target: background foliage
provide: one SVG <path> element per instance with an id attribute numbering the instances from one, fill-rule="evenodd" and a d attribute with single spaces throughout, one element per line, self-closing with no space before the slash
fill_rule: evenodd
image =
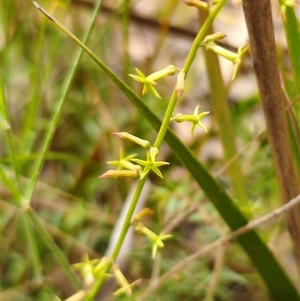
<path id="1" fill-rule="evenodd" d="M 2 76 L 2 98 L 7 107 L 10 129 L 6 118 L 2 118 L 2 138 L 5 132 L 10 131 L 7 140 L 2 139 L 2 175 L 1 226 L 2 235 L 1 248 L 2 300 L 51 300 L 55 294 L 63 299 L 74 293 L 74 289 L 38 232 L 31 238 L 30 223 L 22 214 L 22 208 L 18 206 L 19 191 L 24 191 L 30 180 L 53 115 L 56 111 L 67 71 L 77 52 L 77 47 L 45 18 L 29 1 L 4 1 L 2 5 L 2 39 L 1 48 Z M 93 259 L 104 255 L 116 220 L 134 181 L 129 179 L 109 180 L 97 178 L 108 169 L 105 162 L 118 157 L 122 144 L 127 153 L 141 153 L 140 149 L 113 136 L 114 132 L 125 131 L 151 141 L 155 139 L 155 132 L 146 120 L 89 57 L 85 54 L 79 66 L 50 147 L 32 199 L 31 205 L 40 219 L 70 263 L 80 262 L 86 252 Z M 141 87 L 128 76 L 138 66 L 146 75 L 170 64 L 182 66 L 199 25 L 197 12 L 178 1 L 169 0 L 162 6 L 159 1 L 131 1 L 129 12 L 125 2 L 106 1 L 87 46 L 140 95 Z M 178 219 L 170 230 L 174 237 L 169 241 L 156 261 L 150 260 L 150 243 L 138 234 L 124 271 L 129 282 L 143 278 L 136 292 L 142 291 L 149 283 L 157 265 L 164 272 L 194 251 L 229 232 L 228 227 L 167 145 L 163 145 L 160 158 L 172 164 L 162 170 L 165 179 L 151 177 L 152 188 L 147 197 L 147 205 L 156 212 L 146 224 L 157 233 Z M 264 128 L 264 122 L 249 55 L 244 58 L 235 81 L 230 81 L 232 65 L 220 58 L 221 68 L 229 104 L 248 202 L 235 201 L 248 219 L 265 214 L 280 205 L 279 191 Z M 191 139 L 188 124 L 172 124 L 173 129 L 218 180 L 230 195 L 234 197 L 229 178 L 224 168 L 223 150 L 218 136 L 219 126 L 212 107 L 203 51 L 199 51 L 188 78 L 185 90 L 175 111 L 190 114 L 199 103 L 201 111 L 212 111 L 204 121 L 208 129 L 208 134 L 198 128 Z M 271 300 L 265 286 L 251 263 L 238 244 L 226 246 L 214 294 L 215 300 Z M 149 300 L 205 300 L 207 289 L 215 275 L 217 251 L 192 264 L 164 284 Z M 39 1 L 81 40 L 89 23 L 91 3 L 82 1 L 45 1 Z M 257 231 L 275 254 L 293 282 L 298 280 L 285 221 L 281 221 Z M 241 9 L 228 2 L 215 23 L 215 31 L 223 31 L 229 36 L 224 41 L 226 47 L 234 50 L 248 42 Z M 297 95 L 292 86 L 291 73 L 281 18 L 276 14 L 278 8 L 275 1 L 274 6 L 278 56 L 285 87 L 291 100 Z M 148 94 L 143 97 L 146 104 L 162 118 L 176 78 L 166 78 L 158 85 L 163 101 Z M 40 259 L 44 281 L 40 281 L 34 265 L 36 255 Z M 13 154 L 17 166 L 10 162 Z M 9 183 L 17 184 L 18 192 Z M 1 104 L 2 117 L 5 106 Z M 294 108 L 299 114 L 299 106 Z"/>

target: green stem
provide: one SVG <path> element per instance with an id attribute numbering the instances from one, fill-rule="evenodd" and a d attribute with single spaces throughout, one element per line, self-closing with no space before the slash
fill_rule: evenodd
<path id="1" fill-rule="evenodd" d="M 66 78 L 66 80 L 62 94 L 62 95 L 59 101 L 58 106 L 52 120 L 52 122 L 46 136 L 42 149 L 41 155 L 36 165 L 35 169 L 31 178 L 31 181 L 25 193 L 25 199 L 28 204 L 25 204 L 26 207 L 29 204 L 40 172 L 42 168 L 43 164 L 45 160 L 46 154 L 52 140 L 62 109 L 63 106 L 67 98 L 70 88 L 78 67 L 80 61 L 84 53 L 83 49 L 79 49 L 75 61 L 74 65 L 70 68 L 69 73 Z M 94 11 L 91 22 L 83 40 L 85 44 L 89 39 L 97 19 L 97 17 L 102 6 L 103 0 L 100 0 L 97 5 Z M 35 2 L 33 2 L 38 8 L 40 6 Z"/>
<path id="2" fill-rule="evenodd" d="M 285 17 L 283 16 L 283 21 L 288 49 L 290 55 L 291 65 L 293 73 L 295 85 L 296 92 L 299 97 L 300 91 L 300 61 L 299 57 L 300 49 L 300 35 L 299 24 L 295 13 L 295 9 L 291 7 L 286 7 L 286 12 Z"/>
<path id="3" fill-rule="evenodd" d="M 41 223 L 38 217 L 34 211 L 31 207 L 28 207 L 26 211 L 25 212 L 28 218 L 31 220 L 40 236 L 44 241 L 63 269 L 75 289 L 80 290 L 82 286 L 80 281 L 79 281 L 77 276 L 73 269 L 70 266 L 70 265 L 65 256 L 55 242 L 49 233 L 45 229 Z"/>
<path id="4" fill-rule="evenodd" d="M 22 203 L 22 197 L 21 193 L 15 183 L 8 177 L 7 176 L 4 169 L 2 165 L 0 165 L 0 171 L 1 187 L 4 183 L 10 191 L 12 195 L 14 198 L 14 203 L 16 206 L 16 202 L 20 207 Z M 2 187 L 1 188 L 2 190 Z"/>
<path id="5" fill-rule="evenodd" d="M 122 21 L 123 41 L 123 49 L 124 53 L 123 58 L 124 74 L 125 82 L 129 84 L 130 81 L 131 83 L 131 78 L 127 76 L 130 72 L 130 66 L 129 47 L 129 20 L 130 4 L 130 0 L 123 0 L 122 6 L 124 9 L 122 12 Z"/>
<path id="6" fill-rule="evenodd" d="M 235 133 L 228 102 L 227 93 L 222 76 L 217 54 L 213 52 L 204 50 L 204 54 L 206 67 L 206 72 L 208 77 L 210 89 L 210 97 L 212 106 L 218 125 L 218 134 L 223 145 L 224 157 L 225 162 L 227 162 L 235 156 L 237 152 L 237 149 L 235 143 Z M 242 203 L 246 203 L 247 197 L 244 180 L 241 168 L 240 160 L 236 159 L 228 166 L 227 170 L 234 196 Z M 203 11 L 200 11 L 200 19 L 202 23 L 208 16 L 207 12 Z M 208 34 L 213 34 L 213 28 L 211 28 Z"/>
<path id="7" fill-rule="evenodd" d="M 16 183 L 16 187 L 19 191 L 20 194 L 21 192 L 20 171 L 20 167 L 17 158 L 16 153 L 16 149 L 12 130 L 8 112 L 6 95 L 5 95 L 2 76 L 1 77 L 1 88 L 0 86 L 1 91 L 0 95 L 1 99 L 0 106 L 1 110 L 1 114 L 0 118 L 3 125 L 2 125 L 5 131 L 10 157 L 11 164 L 14 170 Z"/>
<path id="8" fill-rule="evenodd" d="M 47 23 L 43 20 L 39 29 L 39 34 L 37 38 L 37 46 L 35 47 L 34 58 L 35 60 L 34 65 L 35 67 L 32 72 L 30 81 L 31 81 L 30 101 L 28 105 L 28 111 L 25 117 L 26 117 L 23 128 L 23 134 L 25 138 L 24 141 L 32 140 L 29 137 L 33 131 L 37 118 L 36 118 L 42 97 L 40 91 L 39 79 L 41 70 L 42 56 L 42 52 L 43 48 L 46 28 Z M 44 5 L 48 5 L 49 1 Z M 31 146 L 31 142 L 29 145 Z"/>
<path id="9" fill-rule="evenodd" d="M 227 1 L 228 0 L 221 0 L 209 15 L 203 25 L 200 29 L 192 45 L 185 62 L 184 66 L 182 70 L 186 77 L 198 51 L 199 47 L 204 39 L 214 20 L 220 11 Z M 164 140 L 165 135 L 169 127 L 170 121 L 177 103 L 177 93 L 174 89 L 170 100 L 160 129 L 154 144 L 154 147 L 160 148 L 161 145 Z"/>
<path id="10" fill-rule="evenodd" d="M 120 235 L 111 255 L 109 256 L 114 262 L 117 258 L 119 253 L 122 246 L 128 230 L 131 225 L 131 223 L 134 211 L 138 202 L 140 195 L 147 180 L 147 176 L 146 175 L 143 179 L 139 180 L 133 197 L 130 204 Z M 107 265 L 105 270 L 103 271 L 102 276 L 97 279 L 93 286 L 87 294 L 84 299 L 84 301 L 92 301 L 102 286 L 105 279 L 105 274 L 108 273 L 111 268 L 112 264 L 108 264 L 110 265 Z"/>
<path id="11" fill-rule="evenodd" d="M 32 262 L 34 277 L 39 281 L 37 282 L 42 283 L 43 279 L 42 270 L 42 266 L 41 262 L 37 245 L 37 242 L 34 236 L 34 230 L 32 226 L 33 226 L 27 214 L 23 214 L 22 216 L 23 220 L 23 228 L 25 232 L 26 237 L 26 241 L 28 245 L 30 251 L 30 255 L 32 259 Z"/>
<path id="12" fill-rule="evenodd" d="M 131 201 L 130 206 L 128 210 L 120 236 L 112 253 L 111 258 L 114 260 L 116 260 L 125 238 L 128 230 L 131 225 L 132 218 L 137 204 L 142 191 L 145 184 L 147 180 L 147 176 L 146 176 L 138 182 L 135 192 Z"/>

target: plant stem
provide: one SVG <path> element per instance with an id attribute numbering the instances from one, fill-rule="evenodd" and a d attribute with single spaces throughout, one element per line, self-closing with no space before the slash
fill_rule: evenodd
<path id="1" fill-rule="evenodd" d="M 34 276 L 39 283 L 43 283 L 42 266 L 37 246 L 37 242 L 35 238 L 35 233 L 33 227 L 33 225 L 30 220 L 28 215 L 23 213 L 22 211 L 21 220 L 23 223 L 22 228 L 25 233 L 26 237 L 26 241 L 28 245 L 30 254 L 32 259 L 33 272 Z"/>
<path id="2" fill-rule="evenodd" d="M 0 89 L 1 89 L 0 95 L 1 99 L 0 101 L 1 115 L 3 116 L 0 116 L 2 125 L 0 125 L 4 128 L 8 145 L 10 156 L 11 165 L 12 165 L 15 175 L 15 179 L 16 183 L 14 186 L 18 189 L 19 193 L 17 194 L 21 194 L 22 189 L 21 185 L 20 176 L 20 167 L 17 159 L 16 152 L 16 146 L 14 142 L 14 137 L 9 118 L 9 114 L 8 112 L 6 95 L 5 95 L 3 82 L 2 75 L 0 75 L 1 85 Z M 16 200 L 21 201 L 21 197 Z M 2 137 L 2 133 L 1 131 L 1 135 Z"/>
<path id="3" fill-rule="evenodd" d="M 286 8 L 286 12 L 285 16 L 282 16 L 285 32 L 290 59 L 292 68 L 297 96 L 299 96 L 300 92 L 300 61 L 299 57 L 300 49 L 300 36 L 299 23 L 298 23 L 294 8 L 287 6 Z"/>
<path id="4" fill-rule="evenodd" d="M 26 201 L 25 207 L 29 205 L 36 183 L 38 179 L 39 174 L 43 166 L 45 160 L 46 154 L 52 140 L 60 115 L 62 111 L 62 108 L 67 98 L 70 88 L 78 67 L 80 61 L 84 53 L 83 49 L 79 49 L 76 57 L 75 62 L 71 68 L 70 67 L 69 73 L 66 78 L 66 80 L 61 97 L 60 98 L 59 102 L 52 120 L 52 122 L 46 135 L 45 141 L 44 141 L 40 157 L 35 167 L 35 169 L 31 178 L 31 181 L 27 188 L 25 192 L 25 203 Z M 103 0 L 100 0 L 95 8 L 92 18 L 91 22 L 83 40 L 85 44 L 88 41 L 93 29 L 96 22 L 97 17 L 102 6 Z M 34 5 L 39 6 L 36 2 L 33 2 Z"/>
<path id="5" fill-rule="evenodd" d="M 111 255 L 109 256 L 114 262 L 117 258 L 120 250 L 122 246 L 124 240 L 126 236 L 128 230 L 131 225 L 133 214 L 139 199 L 144 186 L 147 180 L 147 176 L 146 175 L 143 179 L 139 180 L 133 197 L 130 204 L 124 223 L 123 227 L 117 242 L 113 250 Z M 97 279 L 93 286 L 87 294 L 84 299 L 84 301 L 92 301 L 102 286 L 104 281 L 105 281 L 105 273 L 108 273 L 111 268 L 112 264 L 109 264 L 103 272 L 101 276 Z"/>
<path id="6" fill-rule="evenodd" d="M 200 29 L 192 45 L 185 62 L 184 66 L 182 70 L 186 77 L 193 62 L 200 46 L 214 20 L 220 11 L 227 1 L 228 0 L 221 0 L 209 15 Z M 154 147 L 157 147 L 159 149 L 164 139 L 165 135 L 170 123 L 171 118 L 177 103 L 177 94 L 176 90 L 174 90 L 168 105 L 165 115 L 163 119 L 162 124 L 154 144 Z"/>
<path id="7" fill-rule="evenodd" d="M 34 211 L 31 207 L 28 207 L 25 213 L 30 220 L 31 220 L 40 236 L 42 238 L 65 272 L 73 286 L 78 290 L 81 289 L 82 283 L 78 280 L 77 276 L 64 255 L 61 250 L 54 241 L 49 232 L 45 230 L 43 226 L 40 222 L 38 217 Z"/>
<path id="8" fill-rule="evenodd" d="M 253 60 L 254 71 L 256 76 L 266 122 L 269 143 L 274 162 L 275 169 L 280 186 L 282 197 L 285 203 L 299 194 L 299 183 L 294 169 L 290 143 L 282 96 L 281 86 L 278 67 L 277 63 L 276 50 L 270 0 L 263 0 L 257 1 L 254 6 L 252 0 L 243 0 L 243 7 L 251 48 L 251 53 Z M 289 229 L 294 246 L 296 255 L 298 258 L 298 267 L 300 272 L 300 204 L 294 210 L 289 212 L 288 219 Z"/>
<path id="9" fill-rule="evenodd" d="M 235 143 L 235 135 L 234 128 L 232 123 L 230 110 L 228 102 L 228 96 L 221 73 L 219 62 L 217 54 L 211 51 L 207 51 L 203 49 L 206 67 L 206 70 L 208 77 L 210 89 L 210 98 L 212 106 L 218 125 L 218 134 L 223 145 L 224 159 L 226 163 L 237 154 L 237 150 Z M 234 161 L 226 168 L 231 182 L 231 186 L 235 197 L 238 198 L 241 203 L 246 203 L 247 197 L 243 175 L 239 158 Z M 200 11 L 200 20 L 202 24 L 208 16 L 207 11 Z M 213 34 L 212 26 L 208 33 Z"/>

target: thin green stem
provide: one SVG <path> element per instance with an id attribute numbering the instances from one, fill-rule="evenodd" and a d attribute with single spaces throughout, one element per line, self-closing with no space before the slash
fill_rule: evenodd
<path id="1" fill-rule="evenodd" d="M 2 76 L 1 77 L 1 88 L 0 86 L 1 91 L 0 95 L 1 99 L 0 107 L 2 116 L 0 116 L 2 125 L 5 131 L 10 157 L 11 164 L 14 170 L 16 182 L 16 186 L 19 190 L 20 194 L 21 192 L 20 171 L 20 167 L 17 159 L 16 152 L 16 147 L 14 141 L 14 139 L 8 112 L 6 95 L 5 95 Z M 1 132 L 1 136 L 3 136 L 2 135 L 2 131 Z M 3 138 L 1 137 L 1 142 Z"/>
<path id="2" fill-rule="evenodd" d="M 22 202 L 22 197 L 21 193 L 15 183 L 8 177 L 7 176 L 4 169 L 2 165 L 0 165 L 0 170 L 1 188 L 4 183 L 10 191 L 14 197 L 14 203 L 16 206 L 16 202 L 20 207 Z"/>
<path id="3" fill-rule="evenodd" d="M 192 45 L 185 62 L 184 66 L 182 70 L 186 77 L 198 51 L 199 47 L 204 39 L 214 20 L 220 11 L 227 1 L 228 0 L 221 0 L 209 15 L 203 25 L 200 29 Z M 169 127 L 170 121 L 171 118 L 177 103 L 177 93 L 174 89 L 170 100 L 160 129 L 154 144 L 154 147 L 160 148 L 161 145 L 164 140 L 165 135 Z"/>
<path id="4" fill-rule="evenodd" d="M 31 220 L 35 227 L 38 233 L 48 247 L 59 263 L 62 268 L 65 272 L 70 281 L 74 287 L 74 288 L 78 290 L 81 289 L 82 285 L 73 269 L 70 266 L 70 265 L 65 256 L 55 242 L 49 233 L 45 229 L 41 223 L 38 217 L 34 211 L 31 207 L 28 207 L 25 213 L 30 220 Z"/>
<path id="5" fill-rule="evenodd" d="M 30 251 L 30 255 L 32 259 L 33 273 L 34 276 L 39 283 L 42 283 L 43 279 L 42 270 L 42 266 L 41 262 L 37 245 L 37 242 L 35 238 L 34 231 L 32 223 L 27 214 L 22 214 L 23 225 L 23 229 L 25 232 L 26 237 L 26 241 L 28 245 Z"/>
<path id="6" fill-rule="evenodd" d="M 39 79 L 41 68 L 41 58 L 42 50 L 44 45 L 44 41 L 46 28 L 47 23 L 43 20 L 39 29 L 39 34 L 37 38 L 37 46 L 35 47 L 34 58 L 35 60 L 34 65 L 35 67 L 32 72 L 30 82 L 31 80 L 31 84 L 30 101 L 28 107 L 28 111 L 25 117 L 26 117 L 22 130 L 25 137 L 24 141 L 28 141 L 28 135 L 33 132 L 34 125 L 37 119 L 36 118 L 42 97 L 40 97 L 39 91 L 40 87 L 39 83 Z M 49 1 L 46 2 L 45 5 L 48 5 Z"/>
<path id="7" fill-rule="evenodd" d="M 204 55 L 206 67 L 206 71 L 210 88 L 210 97 L 212 108 L 218 124 L 218 135 L 223 145 L 224 157 L 225 162 L 227 162 L 236 155 L 237 151 L 235 143 L 235 132 L 233 124 L 228 100 L 228 96 L 222 76 L 219 62 L 217 54 L 211 51 L 206 51 L 204 48 Z M 236 159 L 227 168 L 228 175 L 230 180 L 232 189 L 235 197 L 242 203 L 247 203 L 247 197 L 244 180 L 241 168 L 240 160 Z M 204 22 L 208 16 L 208 13 L 204 11 L 200 11 L 200 22 Z M 213 34 L 213 25 L 209 31 L 209 34 Z"/>
<path id="8" fill-rule="evenodd" d="M 127 76 L 130 71 L 130 66 L 129 47 L 129 16 L 130 4 L 130 0 L 123 0 L 122 8 L 123 7 L 125 8 L 122 12 L 122 21 L 123 41 L 123 49 L 124 53 L 123 58 L 124 73 L 125 77 L 125 82 L 127 83 L 131 82 L 131 78 Z"/>
<path id="9" fill-rule="evenodd" d="M 290 55 L 291 65 L 293 73 L 296 92 L 298 97 L 300 93 L 300 61 L 299 57 L 300 49 L 300 35 L 299 24 L 295 13 L 295 9 L 287 6 L 286 9 L 286 15 L 282 15 L 288 49 Z"/>
<path id="10" fill-rule="evenodd" d="M 129 228 L 131 225 L 131 223 L 134 211 L 138 202 L 142 191 L 145 184 L 147 180 L 147 176 L 146 175 L 143 179 L 139 180 L 133 197 L 130 204 L 120 235 L 111 255 L 109 257 L 114 261 L 116 260 L 120 251 Z M 98 278 L 95 283 L 91 289 L 85 297 L 84 301 L 92 301 L 95 296 L 102 286 L 105 279 L 105 274 L 108 273 L 112 265 L 113 264 L 109 264 L 106 268 L 101 277 Z"/>
<path id="11" fill-rule="evenodd" d="M 137 204 L 142 191 L 145 184 L 147 180 L 147 176 L 146 176 L 140 180 L 139 181 L 136 188 L 135 192 L 130 204 L 124 223 L 124 225 L 120 234 L 120 236 L 112 253 L 111 258 L 114 260 L 116 260 L 125 238 L 128 230 L 131 225 L 132 218 Z"/>
<path id="12" fill-rule="evenodd" d="M 62 112 L 62 108 L 67 98 L 70 88 L 78 67 L 80 61 L 83 55 L 83 49 L 79 49 L 79 50 L 76 56 L 75 62 L 70 69 L 66 79 L 62 94 L 59 101 L 58 106 L 52 120 L 52 122 L 48 131 L 43 145 L 41 154 L 34 171 L 29 185 L 27 188 L 25 195 L 26 202 L 29 203 L 37 181 L 40 172 L 44 163 L 47 151 L 49 147 L 61 113 Z M 103 0 L 100 0 L 97 5 L 94 11 L 91 22 L 83 40 L 85 44 L 88 41 L 93 29 L 96 22 L 97 17 L 102 6 Z M 40 6 L 35 2 L 33 2 L 38 8 Z M 29 204 L 25 204 L 26 206 Z"/>

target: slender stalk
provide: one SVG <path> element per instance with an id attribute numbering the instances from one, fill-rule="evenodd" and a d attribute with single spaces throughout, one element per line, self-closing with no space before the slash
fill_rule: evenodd
<path id="1" fill-rule="evenodd" d="M 200 29 L 191 47 L 182 70 L 186 77 L 198 51 L 199 47 L 212 24 L 218 14 L 227 1 L 228 0 L 221 0 L 209 15 L 203 25 Z M 171 118 L 177 103 L 177 93 L 174 89 L 170 100 L 158 134 L 153 147 L 157 147 L 159 149 L 164 139 L 165 135 L 170 123 Z"/>
<path id="2" fill-rule="evenodd" d="M 22 197 L 21 193 L 15 183 L 8 177 L 7 176 L 5 170 L 4 170 L 2 165 L 0 165 L 0 170 L 1 188 L 2 190 L 2 185 L 5 184 L 10 191 L 14 197 L 14 204 L 17 205 L 21 206 L 22 202 Z"/>
<path id="3" fill-rule="evenodd" d="M 16 183 L 15 187 L 16 186 L 20 193 L 21 193 L 22 189 L 20 179 L 20 167 L 17 159 L 16 152 L 16 147 L 14 141 L 13 132 L 12 130 L 8 112 L 6 95 L 5 95 L 3 83 L 2 75 L 0 75 L 1 77 L 1 88 L 0 86 L 1 91 L 0 95 L 1 99 L 0 105 L 1 111 L 1 119 L 2 127 L 4 128 L 8 145 L 8 149 L 9 151 L 11 164 L 13 168 L 15 176 Z M 2 130 L 1 132 L 1 142 L 2 140 Z"/>
<path id="4" fill-rule="evenodd" d="M 213 109 L 218 125 L 218 134 L 222 143 L 225 162 L 227 162 L 236 155 L 237 151 L 235 143 L 235 135 L 234 128 L 232 123 L 230 110 L 228 102 L 228 97 L 221 72 L 217 54 L 211 51 L 204 50 L 204 54 L 206 67 L 206 70 L 208 77 L 210 89 L 210 98 Z M 242 175 L 240 160 L 238 158 L 226 168 L 231 182 L 231 186 L 235 196 L 239 201 L 244 203 L 247 201 L 247 197 L 243 174 Z M 200 11 L 200 19 L 202 24 L 208 16 L 207 11 Z M 211 27 L 209 34 L 213 34 L 213 28 Z"/>
<path id="5" fill-rule="evenodd" d="M 25 233 L 26 237 L 26 241 L 29 248 L 30 254 L 32 259 L 33 273 L 35 277 L 38 282 L 42 283 L 43 279 L 42 269 L 42 265 L 41 262 L 37 245 L 37 242 L 34 236 L 35 233 L 33 229 L 33 225 L 27 214 L 22 214 L 21 217 L 23 223 L 23 227 L 22 227 Z"/>
<path id="6" fill-rule="evenodd" d="M 300 91 L 300 61 L 299 57 L 300 49 L 300 36 L 299 23 L 298 23 L 294 8 L 287 6 L 285 15 L 282 15 L 283 22 L 284 26 L 288 49 L 290 57 L 291 65 L 293 73 L 295 85 L 296 92 L 299 97 Z"/>
<path id="7" fill-rule="evenodd" d="M 133 214 L 139 199 L 144 186 L 147 180 L 147 179 L 146 175 L 143 179 L 139 180 L 133 197 L 125 219 L 123 227 L 118 240 L 115 247 L 114 248 L 111 255 L 109 256 L 114 262 L 117 258 L 120 250 L 122 246 L 124 240 L 126 236 L 128 230 L 131 225 Z M 103 272 L 101 276 L 97 279 L 93 286 L 87 294 L 84 299 L 84 301 L 92 301 L 102 286 L 104 281 L 105 281 L 105 273 L 108 273 L 111 268 L 112 264 L 109 264 Z"/>
<path id="8" fill-rule="evenodd" d="M 130 0 L 123 0 L 122 7 L 124 7 L 123 11 L 122 12 L 122 25 L 123 37 L 122 35 L 123 41 L 123 48 L 124 54 L 123 53 L 124 79 L 127 84 L 131 81 L 131 78 L 127 76 L 130 72 L 130 65 L 129 48 L 129 20 L 130 4 Z"/>
<path id="9" fill-rule="evenodd" d="M 69 263 L 66 259 L 65 255 L 63 254 L 61 250 L 54 241 L 49 232 L 45 230 L 38 217 L 34 211 L 31 207 L 28 207 L 25 213 L 30 220 L 31 220 L 40 236 L 51 251 L 59 263 L 62 268 L 65 272 L 70 281 L 74 287 L 74 288 L 78 290 L 81 289 L 82 285 L 73 269 L 71 268 Z"/>
<path id="10" fill-rule="evenodd" d="M 253 64 L 266 121 L 267 133 L 278 181 L 280 185 L 281 193 L 285 203 L 299 194 L 299 183 L 294 169 L 286 117 L 285 113 L 276 54 L 276 50 L 270 0 L 258 0 L 254 6 L 252 0 L 243 0 L 243 7 L 251 48 L 251 55 L 253 59 Z M 288 219 L 289 229 L 294 246 L 296 255 L 298 258 L 298 267 L 300 272 L 300 204 L 294 210 L 289 212 Z"/>
<path id="11" fill-rule="evenodd" d="M 38 45 L 35 45 L 34 59 L 35 59 L 34 65 L 35 67 L 32 72 L 30 81 L 31 81 L 30 101 L 28 105 L 28 110 L 26 116 L 25 121 L 22 128 L 24 137 L 25 137 L 24 141 L 29 141 L 29 136 L 33 131 L 34 125 L 37 119 L 36 116 L 40 107 L 40 103 L 42 98 L 39 92 L 40 88 L 39 82 L 39 78 L 41 70 L 41 63 L 42 53 L 44 42 L 46 27 L 47 23 L 43 20 L 39 29 L 39 34 L 36 40 Z M 48 6 L 49 0 L 44 4 Z"/>
<path id="12" fill-rule="evenodd" d="M 66 80 L 61 97 L 60 98 L 57 108 L 53 117 L 52 122 L 47 133 L 42 149 L 40 157 L 37 163 L 30 182 L 25 193 L 25 198 L 28 204 L 24 204 L 27 206 L 29 203 L 37 181 L 40 172 L 44 163 L 47 151 L 53 138 L 54 132 L 58 123 L 63 106 L 67 98 L 70 88 L 78 67 L 80 61 L 84 53 L 83 49 L 79 49 L 78 53 L 77 53 L 74 65 L 70 69 L 68 75 L 66 76 Z M 92 18 L 91 22 L 83 40 L 85 44 L 87 43 L 94 27 L 98 15 L 103 3 L 103 0 L 99 0 L 95 9 Z M 40 6 L 35 2 L 33 2 L 38 8 Z"/>

